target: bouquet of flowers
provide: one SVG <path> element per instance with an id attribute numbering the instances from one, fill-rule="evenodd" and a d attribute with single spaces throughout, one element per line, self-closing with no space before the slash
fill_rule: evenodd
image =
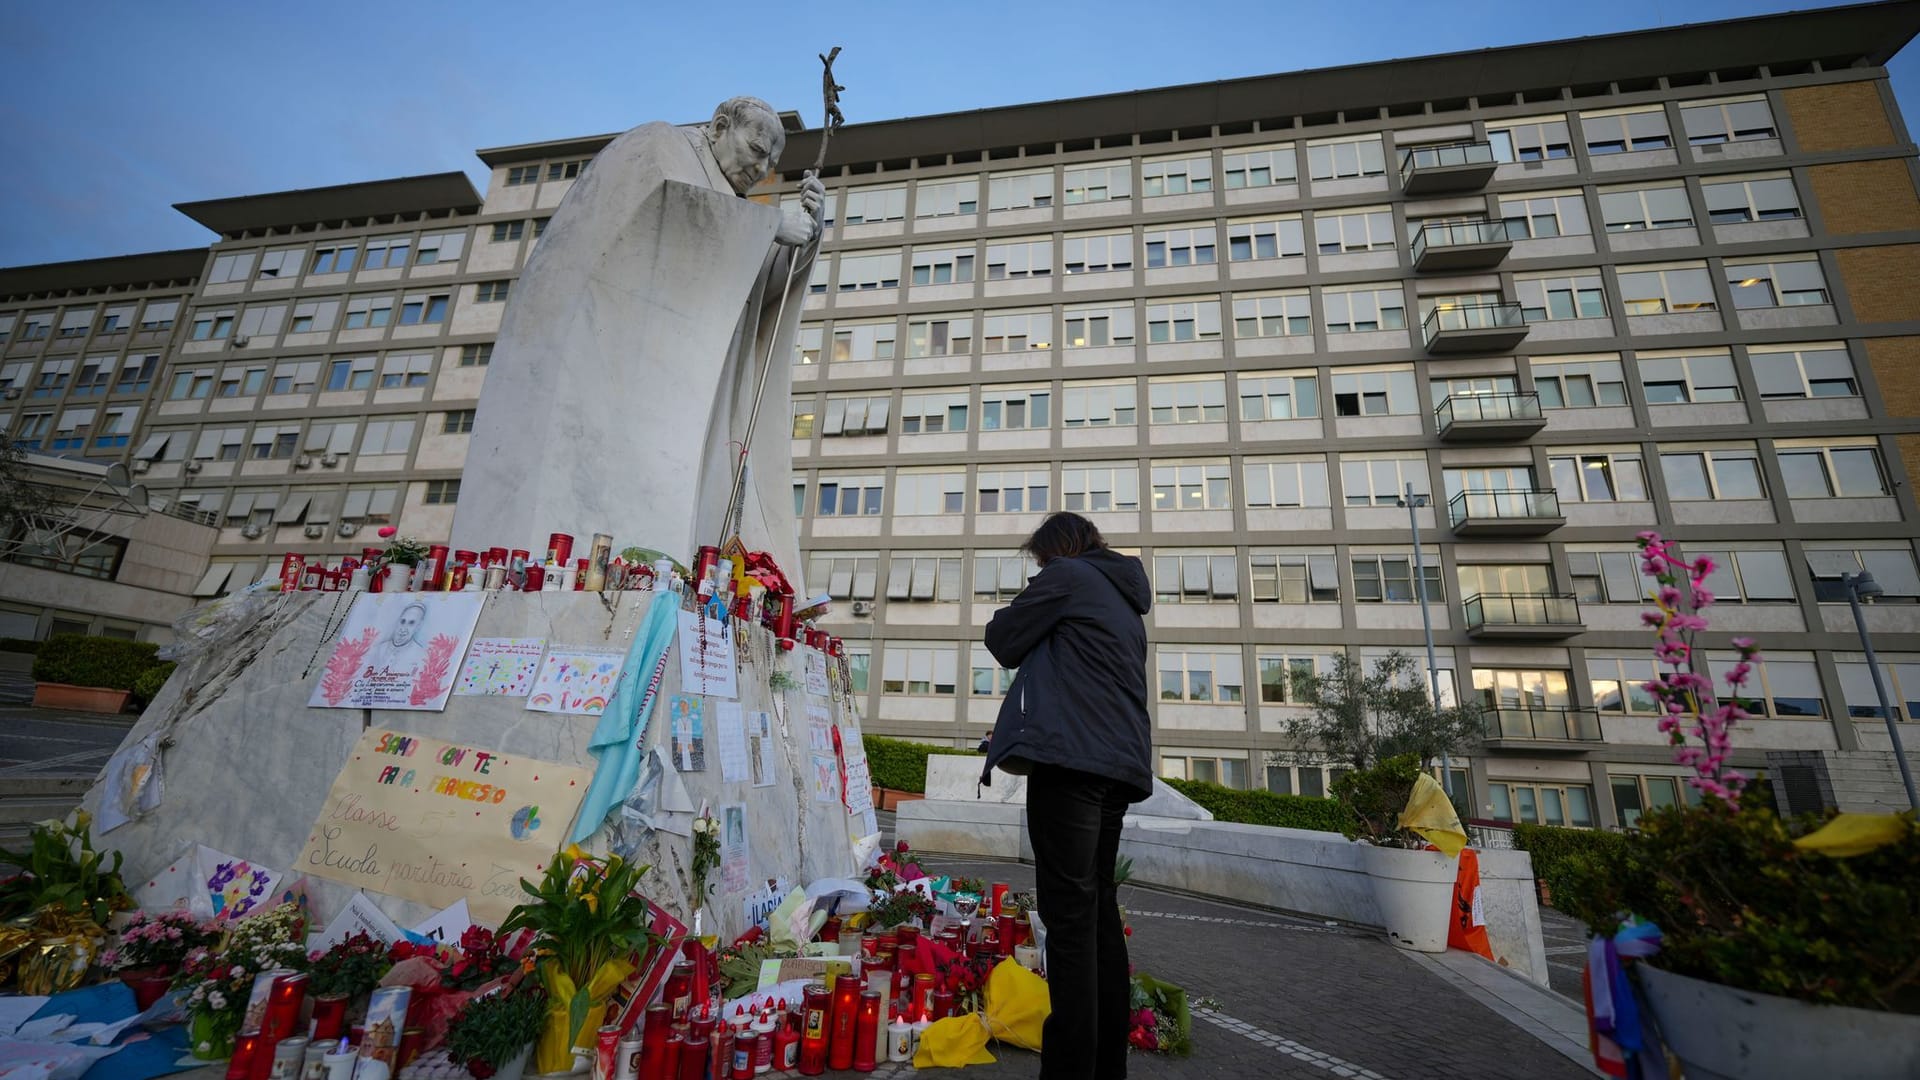
<path id="1" fill-rule="evenodd" d="M 197 948 L 188 954 L 173 986 L 187 991 L 185 1003 L 191 1027 L 191 1050 L 196 1057 L 214 1061 L 231 1055 L 234 1039 L 243 1028 L 249 998 L 255 977 L 266 970 L 303 968 L 307 959 L 303 944 L 307 924 L 298 906 L 288 903 L 237 922 L 218 946 Z"/>
<path id="2" fill-rule="evenodd" d="M 1132 975 L 1130 1006 L 1132 1012 L 1128 1041 L 1135 1049 L 1185 1056 L 1191 1052 L 1191 1017 L 1186 992 L 1180 988 L 1142 973 Z"/>
<path id="3" fill-rule="evenodd" d="M 710 888 L 707 884 L 707 876 L 720 865 L 721 857 L 720 827 L 718 822 L 704 806 L 702 812 L 692 823 L 692 847 L 690 872 L 694 882 L 691 897 L 695 918 L 704 904 Z"/>
<path id="4" fill-rule="evenodd" d="M 477 1080 L 487 1080 L 524 1053 L 540 1032 L 546 1017 L 546 994 L 538 985 L 528 984 L 475 998 L 452 1020 L 448 1038 L 448 1055 Z"/>
<path id="5" fill-rule="evenodd" d="M 504 940 L 485 927 L 471 926 L 461 935 L 458 953 L 442 971 L 442 985 L 461 990 L 477 989 L 517 970 L 520 966 L 519 961 L 508 953 Z"/>
<path id="6" fill-rule="evenodd" d="M 910 890 L 886 892 L 872 901 L 867 912 L 873 924 L 882 929 L 889 929 L 911 921 L 920 923 L 923 928 L 930 928 L 938 909 L 934 902 L 918 892 Z"/>
<path id="7" fill-rule="evenodd" d="M 387 951 L 377 940 L 363 932 L 349 936 L 324 951 L 315 951 L 309 955 L 310 991 L 316 998 L 340 996 L 354 998 L 373 989 L 393 966 Z"/>
<path id="8" fill-rule="evenodd" d="M 219 937 L 217 932 L 186 911 L 172 911 L 156 914 L 136 912 L 121 933 L 118 943 L 104 951 L 98 960 L 101 966 L 116 972 L 158 968 L 160 974 L 171 974 L 193 951 L 211 944 Z"/>

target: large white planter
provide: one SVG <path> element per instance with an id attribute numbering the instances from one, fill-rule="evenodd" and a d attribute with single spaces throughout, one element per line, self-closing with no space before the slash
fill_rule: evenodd
<path id="1" fill-rule="evenodd" d="M 1362 843 L 1361 864 L 1370 878 L 1383 925 L 1394 945 L 1411 950 L 1436 953 L 1445 951 L 1458 863 L 1439 852 L 1374 846 Z"/>
<path id="2" fill-rule="evenodd" d="M 1920 1076 L 1920 1016 L 1810 1003 L 1729 987 L 1660 970 L 1643 961 L 1635 965 L 1667 1046 L 1683 1064 L 1688 1080 L 1904 1080 Z"/>

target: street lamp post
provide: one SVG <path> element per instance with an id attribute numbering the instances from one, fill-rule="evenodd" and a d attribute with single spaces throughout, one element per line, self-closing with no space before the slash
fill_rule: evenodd
<path id="1" fill-rule="evenodd" d="M 1870 599 L 1883 595 L 1884 591 L 1869 571 L 1842 574 L 1842 580 L 1867 661 L 1882 713 L 1890 738 L 1893 752 L 1911 807 L 1920 811 L 1920 794 L 1916 794 L 1915 783 L 1904 751 L 1896 717 L 1891 706 L 1881 670 L 1865 623 L 1860 601 L 1863 597 Z"/>
<path id="2" fill-rule="evenodd" d="M 1424 564 L 1416 509 L 1429 503 L 1428 496 L 1414 494 L 1413 485 L 1408 482 L 1402 502 L 1408 507 L 1413 546 L 1414 574 L 1422 618 L 1431 696 L 1435 710 L 1442 708 L 1435 646 L 1429 607 L 1429 599 L 1424 574 Z M 1449 796 L 1453 796 L 1449 753 L 1444 747 L 1441 752 L 1443 773 L 1442 786 Z"/>

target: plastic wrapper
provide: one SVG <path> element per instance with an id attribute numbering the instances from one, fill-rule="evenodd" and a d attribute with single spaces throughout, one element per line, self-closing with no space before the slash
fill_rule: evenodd
<path id="1" fill-rule="evenodd" d="M 174 641 L 162 647 L 156 655 L 160 659 L 185 663 L 239 640 L 270 610 L 271 602 L 280 594 L 267 583 L 255 583 L 241 590 L 193 608 L 173 622 Z"/>
<path id="2" fill-rule="evenodd" d="M 935 1021 L 923 1034 L 913 1062 L 916 1069 L 993 1063 L 995 1059 L 985 1048 L 990 1039 L 1035 1051 L 1040 1050 L 1044 1023 L 1052 1008 L 1046 981 L 1009 959 L 998 964 L 987 977 L 983 1011 Z"/>

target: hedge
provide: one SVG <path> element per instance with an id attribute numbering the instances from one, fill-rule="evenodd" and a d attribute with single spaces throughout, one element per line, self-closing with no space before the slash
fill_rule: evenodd
<path id="1" fill-rule="evenodd" d="M 973 755 L 975 751 L 887 738 L 865 734 L 863 741 L 873 781 L 876 785 L 894 790 L 917 793 L 925 792 L 926 762 L 929 755 Z"/>
<path id="2" fill-rule="evenodd" d="M 0 652 L 7 652 L 34 655 L 38 653 L 42 642 L 34 639 L 28 639 L 0 637 Z"/>
<path id="3" fill-rule="evenodd" d="M 37 654 L 32 671 L 35 681 L 132 691 L 142 674 L 157 665 L 158 644 L 84 635 L 56 635 L 44 642 Z"/>
<path id="4" fill-rule="evenodd" d="M 1582 829 L 1519 823 L 1514 826 L 1515 846 L 1530 853 L 1535 879 L 1545 882 L 1552 895 L 1567 896 L 1565 876 L 1570 860 L 1594 852 L 1617 850 L 1626 843 L 1625 834 L 1606 830 Z"/>
<path id="5" fill-rule="evenodd" d="M 1243 790 L 1203 781 L 1167 779 L 1168 784 L 1212 813 L 1216 821 L 1344 833 L 1354 824 L 1350 811 L 1336 799 L 1280 794 L 1262 790 Z"/>
<path id="6" fill-rule="evenodd" d="M 157 697 L 167 680 L 178 666 L 172 662 L 163 662 L 147 669 L 136 679 L 132 690 L 134 698 L 143 708 Z"/>

